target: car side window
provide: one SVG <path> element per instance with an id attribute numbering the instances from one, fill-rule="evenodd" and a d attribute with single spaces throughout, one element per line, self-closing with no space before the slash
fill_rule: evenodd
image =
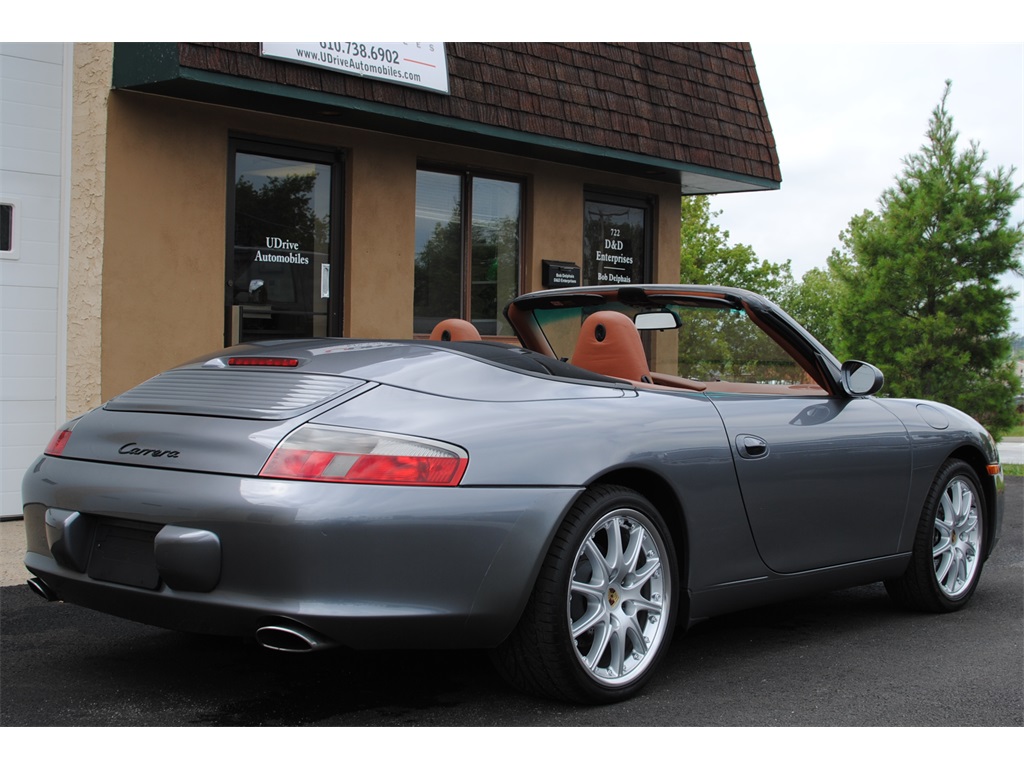
<path id="1" fill-rule="evenodd" d="M 754 323 L 743 309 L 695 307 L 672 307 L 673 311 L 679 315 L 677 371 L 672 372 L 679 376 L 707 383 L 724 382 L 791 387 L 798 385 L 813 384 L 812 379 L 791 355 Z"/>

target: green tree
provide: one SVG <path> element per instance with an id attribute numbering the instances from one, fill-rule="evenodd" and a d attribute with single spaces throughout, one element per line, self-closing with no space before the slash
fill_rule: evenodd
<path id="1" fill-rule="evenodd" d="M 839 321 L 845 341 L 840 352 L 874 362 L 886 371 L 888 395 L 942 400 L 971 414 L 996 434 L 1014 424 L 1013 397 L 1021 389 L 1011 363 L 1011 302 L 1015 292 L 999 284 L 1003 274 L 1021 271 L 1022 224 L 1011 224 L 1012 209 L 1022 194 L 1012 182 L 1014 168 L 985 172 L 986 153 L 973 141 L 962 153 L 957 150 L 958 134 L 945 104 L 952 84 L 948 80 L 940 103 L 933 111 L 921 151 L 903 159 L 904 173 L 881 195 L 879 213 L 865 212 L 852 218 L 841 238 L 850 260 L 835 271 L 843 282 Z"/>
<path id="2" fill-rule="evenodd" d="M 784 309 L 829 349 L 838 352 L 842 348 L 843 330 L 837 317 L 837 308 L 841 302 L 844 285 L 840 277 L 840 273 L 849 260 L 834 249 L 825 268 L 816 267 L 810 270 L 788 291 L 782 302 Z"/>
<path id="3" fill-rule="evenodd" d="M 711 211 L 709 196 L 688 196 L 682 198 L 681 211 L 680 282 L 686 284 L 720 285 L 750 290 L 781 303 L 793 284 L 790 263 L 777 264 L 764 260 L 758 260 L 751 246 L 743 244 L 729 244 L 729 231 L 720 229 L 713 221 L 722 211 Z"/>
<path id="4" fill-rule="evenodd" d="M 729 244 L 729 231 L 722 229 L 713 221 L 722 211 L 712 211 L 708 196 L 682 197 L 680 243 L 680 282 L 685 284 L 714 285 L 747 289 L 781 304 L 793 287 L 790 263 L 777 264 L 757 258 L 752 247 L 744 244 Z M 751 323 L 737 320 L 728 313 L 691 311 L 682 314 L 683 326 L 679 334 L 680 364 L 686 366 L 684 375 L 699 379 L 730 378 L 736 380 L 766 380 L 772 364 L 764 359 L 764 335 Z"/>

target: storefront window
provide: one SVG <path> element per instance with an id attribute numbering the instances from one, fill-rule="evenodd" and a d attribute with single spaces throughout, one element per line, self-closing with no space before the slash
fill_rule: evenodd
<path id="1" fill-rule="evenodd" d="M 584 216 L 583 280 L 584 285 L 628 284 L 646 282 L 649 258 L 649 205 L 629 199 L 622 200 L 606 196 L 591 195 L 586 198 Z"/>
<path id="2" fill-rule="evenodd" d="M 511 335 L 512 331 L 502 315 L 503 307 L 519 292 L 521 203 L 522 185 L 517 181 L 467 174 L 420 170 L 417 175 L 416 234 L 414 305 L 415 311 L 414 332 L 428 334 L 438 321 L 451 317 L 468 318 L 483 335 Z"/>
<path id="3" fill-rule="evenodd" d="M 267 339 L 327 336 L 331 331 L 332 296 L 336 294 L 336 279 L 332 279 L 332 163 L 298 155 L 292 158 L 237 150 L 234 155 L 233 228 L 227 275 L 228 296 L 227 342 L 234 343 Z"/>
<path id="4" fill-rule="evenodd" d="M 417 175 L 415 280 L 414 299 L 416 333 L 429 333 L 437 322 L 445 318 L 462 316 L 462 248 L 461 179 L 457 175 L 420 171 Z"/>

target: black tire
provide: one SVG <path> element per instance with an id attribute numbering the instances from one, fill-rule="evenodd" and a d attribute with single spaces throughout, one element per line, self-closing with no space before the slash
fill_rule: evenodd
<path id="1" fill-rule="evenodd" d="M 987 521 L 984 496 L 976 473 L 966 462 L 953 458 L 942 466 L 927 496 L 913 545 L 912 556 L 906 572 L 899 578 L 884 582 L 889 595 L 900 605 L 915 610 L 934 613 L 945 613 L 960 610 L 967 605 L 979 582 L 986 554 L 985 527 Z"/>
<path id="2" fill-rule="evenodd" d="M 514 632 L 492 655 L 504 679 L 529 694 L 586 703 L 609 703 L 630 698 L 648 682 L 668 648 L 676 620 L 678 581 L 674 548 L 668 530 L 658 511 L 642 496 L 626 487 L 594 486 L 579 497 L 557 533 L 544 562 L 524 614 Z"/>

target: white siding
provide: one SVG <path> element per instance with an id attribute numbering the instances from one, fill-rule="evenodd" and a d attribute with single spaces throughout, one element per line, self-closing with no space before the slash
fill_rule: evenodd
<path id="1" fill-rule="evenodd" d="M 0 202 L 14 205 L 14 251 L 0 254 L 0 518 L 21 516 L 20 478 L 64 417 L 64 295 L 61 282 L 66 271 L 67 231 L 65 224 L 68 176 L 71 47 L 60 44 L 1 43 L 0 48 Z"/>

